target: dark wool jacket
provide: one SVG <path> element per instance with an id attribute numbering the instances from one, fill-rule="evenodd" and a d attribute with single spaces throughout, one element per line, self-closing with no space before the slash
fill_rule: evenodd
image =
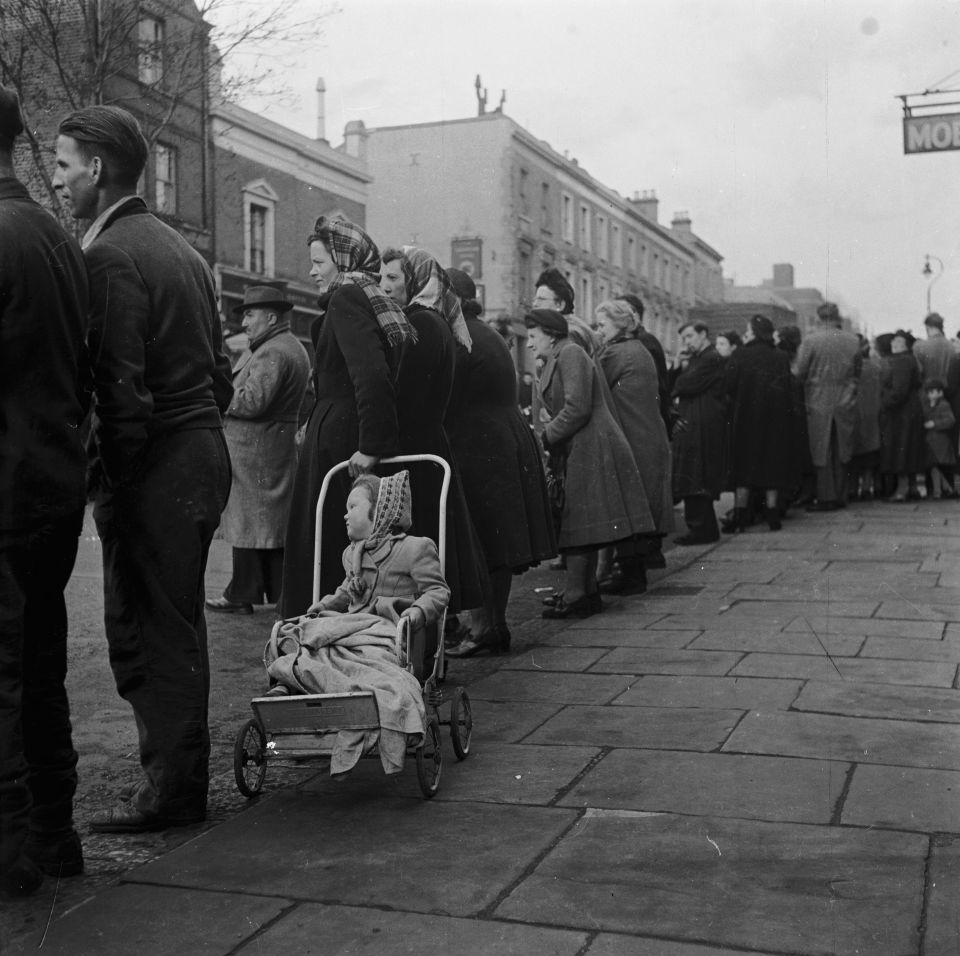
<path id="1" fill-rule="evenodd" d="M 80 433 L 89 400 L 81 384 L 88 311 L 88 280 L 80 248 L 48 212 L 30 198 L 25 187 L 14 178 L 0 178 L 0 529 L 7 530 L 34 526 L 83 508 L 85 459 Z"/>
<path id="2" fill-rule="evenodd" d="M 92 309 L 89 343 L 96 390 L 96 436 L 101 465 L 110 484 L 122 483 L 134 474 L 147 443 L 158 434 L 186 429 L 222 427 L 221 414 L 229 405 L 233 392 L 230 364 L 223 351 L 214 277 L 208 265 L 180 234 L 151 214 L 141 198 L 131 196 L 110 216 L 102 230 L 85 251 L 91 285 Z"/>

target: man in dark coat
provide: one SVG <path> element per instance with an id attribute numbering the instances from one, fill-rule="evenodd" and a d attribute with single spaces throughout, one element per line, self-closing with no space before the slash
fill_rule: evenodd
<path id="1" fill-rule="evenodd" d="M 779 490 L 794 490 L 799 484 L 799 460 L 794 426 L 793 379 L 787 354 L 774 346 L 774 324 L 763 315 L 753 315 L 745 331 L 742 344 L 725 361 L 724 374 L 725 388 L 729 397 L 731 429 L 729 482 L 736 491 L 735 512 L 729 531 L 743 531 L 748 523 L 749 498 L 751 490 L 763 490 L 766 494 L 764 517 L 772 531 L 780 529 Z"/>
<path id="2" fill-rule="evenodd" d="M 229 362 L 223 354 L 214 280 L 209 267 L 178 233 L 150 214 L 135 190 L 149 151 L 136 120 L 123 109 L 96 105 L 69 114 L 60 124 L 54 183 L 75 218 L 93 221 L 82 242 L 90 276 L 92 303 L 89 341 L 96 398 L 95 444 L 98 455 L 89 480 L 96 495 L 94 514 L 103 549 L 105 621 L 111 663 L 119 694 L 131 703 L 137 722 L 144 779 L 119 803 L 94 817 L 92 829 L 102 832 L 139 832 L 196 823 L 206 818 L 209 747 L 208 719 L 209 669 L 204 615 L 204 577 L 209 547 L 229 492 L 230 469 L 220 416 L 232 398 Z"/>
<path id="3" fill-rule="evenodd" d="M 804 386 L 811 456 L 816 474 L 817 500 L 806 507 L 808 511 L 831 511 L 846 504 L 846 466 L 852 456 L 856 414 L 857 387 L 862 363 L 859 341 L 853 333 L 842 330 L 839 310 L 834 303 L 826 302 L 817 309 L 819 329 L 802 340 L 797 358 L 796 376 Z"/>
<path id="4" fill-rule="evenodd" d="M 689 365 L 677 378 L 673 390 L 678 416 L 673 436 L 673 496 L 675 500 L 683 499 L 688 534 L 673 539 L 678 545 L 690 545 L 709 543 L 719 539 L 719 530 L 713 506 L 722 489 L 724 472 L 723 454 L 726 411 L 723 387 L 723 361 L 709 341 L 707 325 L 697 323 L 686 325 L 680 329 L 680 336 L 685 350 L 690 353 Z"/>
<path id="5" fill-rule="evenodd" d="M 226 414 L 225 433 L 232 466 L 233 480 L 229 500 L 221 518 L 221 535 L 232 547 L 233 577 L 221 596 L 206 600 L 206 608 L 221 613 L 252 613 L 254 604 L 275 603 L 280 595 L 284 557 L 283 545 L 297 463 L 296 433 L 310 373 L 310 363 L 305 349 L 292 332 L 286 315 L 293 307 L 276 288 L 264 284 L 246 288 L 243 301 L 233 312 L 240 313 L 249 344 L 233 370 L 234 395 Z"/>
<path id="6" fill-rule="evenodd" d="M 72 821 L 77 756 L 72 744 L 65 680 L 67 665 L 67 619 L 64 591 L 75 561 L 84 508 L 85 457 L 80 436 L 88 401 L 81 384 L 88 310 L 88 281 L 80 247 L 31 197 L 14 175 L 13 142 L 23 129 L 17 95 L 0 86 L 0 889 L 11 895 L 26 895 L 38 889 L 44 874 L 74 876 L 83 871 L 82 847 Z"/>

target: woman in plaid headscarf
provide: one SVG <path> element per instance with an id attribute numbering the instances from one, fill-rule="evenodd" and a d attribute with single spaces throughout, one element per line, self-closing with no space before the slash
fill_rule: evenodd
<path id="1" fill-rule="evenodd" d="M 314 544 L 314 515 L 322 479 L 333 464 L 350 459 L 350 478 L 370 471 L 379 459 L 399 452 L 399 435 L 395 378 L 399 347 L 417 338 L 402 309 L 378 289 L 380 258 L 376 245 L 362 229 L 347 220 L 319 218 L 308 240 L 312 275 L 320 291 L 319 306 L 323 314 L 313 324 L 315 404 L 306 427 L 290 508 L 286 534 L 282 594 L 277 609 L 284 618 L 302 613 L 312 600 Z M 346 542 L 339 506 L 330 506 L 324 515 L 320 594 L 331 593 L 340 581 L 340 557 Z M 348 475 L 341 473 L 330 489 L 330 502 L 343 502 L 349 490 Z"/>
<path id="2" fill-rule="evenodd" d="M 458 298 L 444 269 L 427 252 L 412 246 L 385 249 L 382 254 L 381 289 L 401 307 L 417 336 L 416 344 L 408 342 L 401 348 L 397 379 L 399 437 L 401 454 L 437 454 L 452 464 L 453 476 L 448 503 L 448 529 L 446 578 L 452 591 L 450 607 L 455 612 L 482 606 L 490 588 L 486 565 L 470 516 L 444 421 L 451 394 L 458 347 L 470 349 L 470 338 Z M 423 471 L 413 501 L 415 533 L 434 537 L 438 529 L 439 475 Z"/>

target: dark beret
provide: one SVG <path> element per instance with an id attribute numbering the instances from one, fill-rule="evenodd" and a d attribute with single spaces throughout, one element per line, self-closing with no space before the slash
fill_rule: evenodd
<path id="1" fill-rule="evenodd" d="M 563 304 L 563 315 L 573 312 L 575 297 L 574 290 L 564 275 L 556 267 L 551 267 L 540 274 L 535 283 L 535 287 L 547 286 Z"/>
<path id="2" fill-rule="evenodd" d="M 616 297 L 617 300 L 627 302 L 634 310 L 642 321 L 644 315 L 645 309 L 643 302 L 638 296 L 630 293 L 625 293 Z"/>
<path id="3" fill-rule="evenodd" d="M 19 98 L 16 92 L 0 84 L 0 139 L 12 144 L 16 136 L 23 132 L 24 128 L 23 124 Z"/>
<path id="4" fill-rule="evenodd" d="M 477 293 L 475 282 L 469 274 L 457 268 L 449 267 L 446 271 L 454 291 L 462 299 L 476 299 Z"/>
<path id="5" fill-rule="evenodd" d="M 524 325 L 529 328 L 534 326 L 539 327 L 550 333 L 560 337 L 565 337 L 568 333 L 568 323 L 564 315 L 554 310 L 546 309 L 536 309 L 524 314 Z"/>

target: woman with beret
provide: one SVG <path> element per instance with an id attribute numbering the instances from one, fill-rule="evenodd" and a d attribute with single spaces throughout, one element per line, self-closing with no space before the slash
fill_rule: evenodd
<path id="1" fill-rule="evenodd" d="M 402 310 L 378 289 L 380 260 L 377 247 L 361 228 L 346 220 L 319 218 L 308 241 L 312 266 L 310 272 L 319 289 L 322 314 L 310 329 L 315 351 L 314 374 L 315 404 L 307 423 L 293 490 L 285 540 L 282 593 L 277 612 L 285 618 L 300 614 L 311 604 L 313 587 L 315 509 L 323 477 L 335 463 L 350 459 L 349 478 L 369 472 L 381 458 L 399 452 L 399 433 L 394 375 L 398 348 L 415 340 L 415 333 Z M 323 521 L 320 594 L 333 593 L 342 578 L 341 554 L 347 542 L 341 508 L 350 490 L 348 476 L 341 472 L 330 486 Z"/>
<path id="2" fill-rule="evenodd" d="M 638 535 L 654 533 L 655 527 L 643 483 L 626 437 L 610 411 L 604 393 L 608 391 L 591 357 L 568 338 L 568 319 L 554 310 L 536 309 L 524 316 L 528 332 L 527 348 L 544 363 L 539 383 L 546 417 L 542 439 L 553 460 L 564 462 L 564 499 L 559 532 L 559 547 L 567 562 L 565 586 L 562 598 L 542 612 L 545 618 L 587 617 L 601 609 L 596 573 L 599 548 L 627 543 Z"/>
<path id="3" fill-rule="evenodd" d="M 513 576 L 558 553 L 542 462 L 534 434 L 518 407 L 517 380 L 513 359 L 501 335 L 480 318 L 482 310 L 472 278 L 464 272 L 451 268 L 446 271 L 459 297 L 472 342 L 472 350 L 458 349 L 455 379 L 446 421 L 466 496 L 491 578 L 491 599 L 470 615 L 470 636 L 449 652 L 451 657 L 467 657 L 482 651 L 493 653 L 509 651 L 510 637 L 505 618 Z"/>
<path id="4" fill-rule="evenodd" d="M 490 587 L 485 563 L 465 499 L 459 470 L 444 423 L 453 385 L 458 350 L 471 350 L 471 340 L 458 298 L 445 271 L 430 254 L 414 246 L 383 249 L 380 279 L 382 292 L 401 308 L 417 336 L 416 342 L 407 342 L 400 351 L 397 372 L 397 401 L 400 454 L 435 454 L 450 462 L 452 474 L 447 513 L 447 542 L 445 576 L 451 589 L 450 609 L 455 612 L 483 606 Z M 422 468 L 413 497 L 413 520 L 416 533 L 436 538 L 439 530 L 438 503 L 442 476 L 435 467 Z"/>
<path id="5" fill-rule="evenodd" d="M 602 342 L 598 356 L 599 364 L 613 399 L 618 421 L 627 439 L 641 475 L 655 526 L 655 532 L 639 551 L 660 551 L 660 538 L 673 530 L 673 508 L 671 488 L 671 453 L 665 425 L 660 410 L 658 373 L 653 358 L 637 337 L 638 321 L 634 311 L 627 302 L 619 299 L 601 302 L 595 313 L 598 333 Z M 643 555 L 628 547 L 617 552 L 617 571 L 612 571 L 603 590 L 615 593 L 642 593 L 646 586 L 646 569 Z"/>

